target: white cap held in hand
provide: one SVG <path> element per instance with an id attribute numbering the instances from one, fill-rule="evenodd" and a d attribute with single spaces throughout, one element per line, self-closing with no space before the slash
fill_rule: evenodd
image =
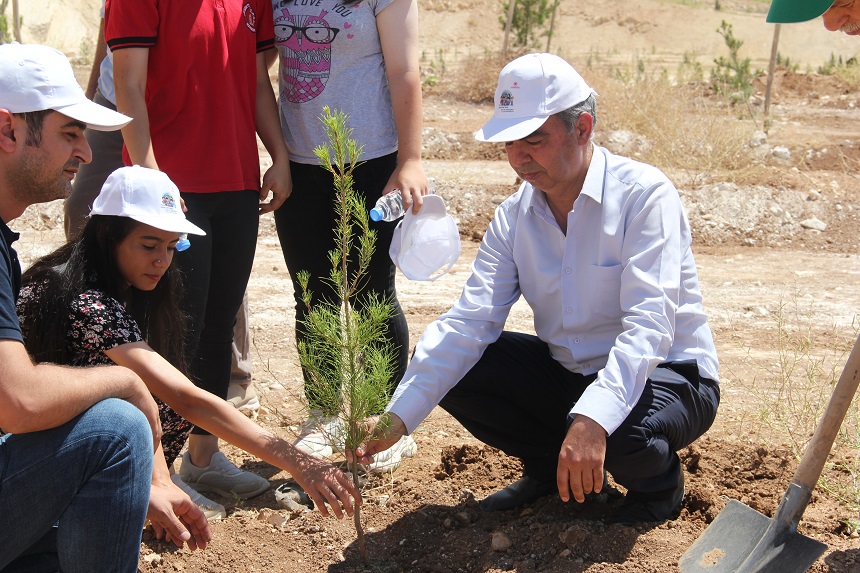
<path id="1" fill-rule="evenodd" d="M 435 280 L 448 272 L 459 257 L 461 248 L 459 233 L 455 222 L 447 212 L 444 200 L 439 195 L 424 195 L 422 208 L 416 216 L 410 208 L 395 229 L 389 251 L 391 258 L 405 276 L 412 280 L 430 281 Z"/>

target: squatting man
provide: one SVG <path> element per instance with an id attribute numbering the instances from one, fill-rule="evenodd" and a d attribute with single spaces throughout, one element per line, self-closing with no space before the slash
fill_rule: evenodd
<path id="1" fill-rule="evenodd" d="M 718 359 L 703 307 L 688 225 L 676 188 L 659 169 L 613 154 L 591 142 L 596 119 L 596 93 L 565 60 L 550 54 L 528 54 L 509 63 L 500 73 L 493 116 L 475 136 L 479 141 L 504 142 L 509 162 L 524 184 L 498 207 L 484 237 L 463 292 L 453 307 L 425 330 L 404 377 L 386 409 L 390 417 L 356 453 L 364 463 L 416 428 L 438 403 L 478 439 L 522 461 L 524 477 L 480 502 L 485 511 L 511 510 L 556 491 L 562 500 L 583 502 L 587 494 L 604 489 L 606 470 L 628 490 L 624 503 L 609 520 L 626 524 L 669 519 L 679 511 L 684 493 L 683 471 L 677 452 L 703 434 L 713 423 L 719 402 Z M 522 295 L 534 313 L 534 335 L 503 330 L 509 310 Z"/>

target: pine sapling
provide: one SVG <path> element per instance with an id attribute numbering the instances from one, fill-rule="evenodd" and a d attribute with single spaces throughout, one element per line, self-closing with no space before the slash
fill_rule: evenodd
<path id="1" fill-rule="evenodd" d="M 369 227 L 369 216 L 362 197 L 354 190 L 353 171 L 358 164 L 362 149 L 351 137 L 352 129 L 347 127 L 348 117 L 345 113 L 325 107 L 321 118 L 330 142 L 314 149 L 323 167 L 333 174 L 336 197 L 335 248 L 328 253 L 332 271 L 323 282 L 332 289 L 314 302 L 314 294 L 308 288 L 310 277 L 305 271 L 298 274 L 302 300 L 309 311 L 302 323 L 307 334 L 298 344 L 299 356 L 306 380 L 306 393 L 311 409 L 319 409 L 335 423 L 326 423 L 322 429 L 329 441 L 343 445 L 344 451 L 353 451 L 369 437 L 369 430 L 363 421 L 384 411 L 396 362 L 396 350 L 386 337 L 387 325 L 395 311 L 390 301 L 371 293 L 362 293 L 370 260 L 375 248 L 376 232 Z M 365 564 L 368 559 L 360 517 L 360 505 L 354 515 L 359 551 Z M 354 457 L 348 462 L 353 481 L 359 487 L 359 467 Z"/>

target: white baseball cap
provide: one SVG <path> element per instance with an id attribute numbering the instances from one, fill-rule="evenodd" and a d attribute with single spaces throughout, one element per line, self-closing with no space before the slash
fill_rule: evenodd
<path id="1" fill-rule="evenodd" d="M 389 254 L 392 260 L 406 277 L 412 280 L 430 281 L 435 280 L 448 272 L 459 258 L 461 247 L 459 233 L 455 221 L 447 212 L 444 200 L 439 195 L 424 195 L 422 208 L 416 216 L 410 208 L 395 229 L 389 250 Z"/>
<path id="2" fill-rule="evenodd" d="M 130 167 L 122 167 L 110 174 L 94 202 L 90 215 L 105 215 L 126 217 L 165 231 L 201 235 L 207 235 L 202 229 L 187 220 L 181 208 L 180 195 L 178 188 L 164 172 L 135 165 Z"/>
<path id="3" fill-rule="evenodd" d="M 0 45 L 0 107 L 14 113 L 53 110 L 86 124 L 88 128 L 100 131 L 111 131 L 120 129 L 130 122 L 131 118 L 88 100 L 74 75 L 71 65 L 65 55 L 53 48 L 41 45 L 12 43 Z"/>
<path id="4" fill-rule="evenodd" d="M 523 56 L 512 61 L 502 69 L 494 98 L 495 108 L 494 115 L 475 135 L 476 140 L 490 142 L 505 142 L 518 140 L 526 137 L 538 129 L 552 115 L 570 108 L 584 101 L 592 94 L 597 95 L 569 63 L 560 57 L 546 53 L 536 53 Z"/>

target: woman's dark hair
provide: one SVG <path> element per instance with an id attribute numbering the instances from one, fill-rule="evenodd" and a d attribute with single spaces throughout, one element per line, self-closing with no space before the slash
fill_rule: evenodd
<path id="1" fill-rule="evenodd" d="M 88 289 L 97 289 L 125 305 L 137 323 L 147 343 L 182 372 L 187 371 L 183 347 L 185 335 L 185 316 L 179 308 L 183 288 L 180 271 L 172 264 L 153 290 L 148 293 L 127 285 L 120 273 L 116 258 L 117 247 L 140 223 L 126 217 L 93 215 L 87 223 L 79 239 L 70 242 L 35 262 L 23 275 L 23 284 L 45 285 L 40 288 L 41 296 L 28 314 L 26 347 L 35 361 L 71 364 L 72 358 L 68 353 L 67 335 L 69 328 L 70 308 L 74 299 Z"/>

